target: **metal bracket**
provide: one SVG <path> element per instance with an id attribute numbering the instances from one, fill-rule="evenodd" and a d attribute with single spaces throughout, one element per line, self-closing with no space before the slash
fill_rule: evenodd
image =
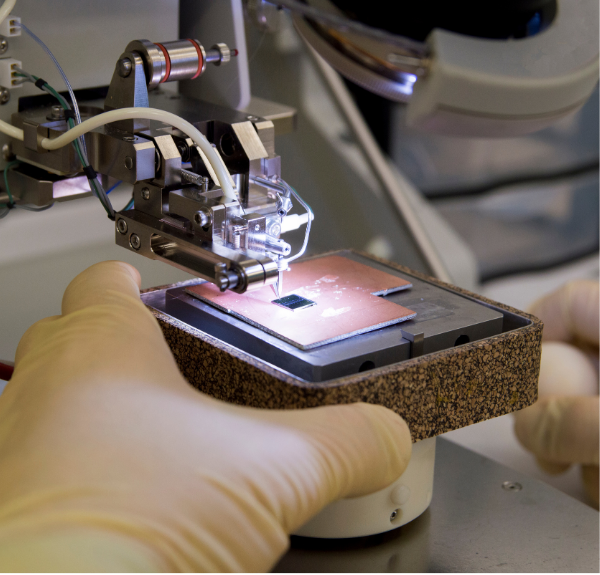
<path id="1" fill-rule="evenodd" d="M 143 60 L 137 52 L 124 52 L 118 59 L 108 91 L 104 106 L 105 111 L 129 107 L 149 107 L 147 83 Z M 132 119 L 115 122 L 111 125 L 116 129 L 131 133 L 141 130 L 147 130 L 150 126 L 149 120 Z"/>
<path id="2" fill-rule="evenodd" d="M 423 355 L 424 343 L 424 332 L 413 334 L 401 328 L 402 337 L 407 340 L 411 342 L 410 349 L 410 358 L 418 357 Z"/>

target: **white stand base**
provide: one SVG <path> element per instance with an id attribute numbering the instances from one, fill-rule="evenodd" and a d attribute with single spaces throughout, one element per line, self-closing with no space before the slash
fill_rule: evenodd
<path id="1" fill-rule="evenodd" d="M 391 485 L 370 495 L 340 500 L 327 506 L 316 516 L 293 534 L 301 536 L 319 538 L 348 538 L 372 535 L 392 530 L 408 523 L 423 513 L 429 506 L 432 498 L 435 455 L 435 437 L 413 443 L 411 459 L 407 468 L 401 477 Z"/>

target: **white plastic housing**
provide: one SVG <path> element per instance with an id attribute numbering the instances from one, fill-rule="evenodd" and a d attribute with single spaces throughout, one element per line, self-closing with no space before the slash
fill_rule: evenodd
<path id="1" fill-rule="evenodd" d="M 432 49 L 432 61 L 428 75 L 416 81 L 407 110 L 407 124 L 428 131 L 457 136 L 514 136 L 538 130 L 579 109 L 591 94 L 598 80 L 598 30 L 599 4 L 597 0 L 559 0 L 557 16 L 548 29 L 528 38 L 513 40 L 491 40 L 466 36 L 442 30 L 434 30 L 427 40 Z"/>
<path id="2" fill-rule="evenodd" d="M 21 36 L 22 31 L 20 26 L 22 18 L 10 15 L 0 23 L 0 35 L 6 38 Z"/>
<path id="3" fill-rule="evenodd" d="M 22 64 L 21 61 L 11 58 L 0 59 L 0 86 L 10 89 L 19 88 L 22 84 L 18 77 L 16 75 L 16 67 L 21 68 Z"/>
<path id="4" fill-rule="evenodd" d="M 411 459 L 407 468 L 401 477 L 391 485 L 375 493 L 365 496 L 340 500 L 329 505 L 297 531 L 293 535 L 319 538 L 346 538 L 366 536 L 386 532 L 406 524 L 418 517 L 427 509 L 431 502 L 433 489 L 436 437 L 413 443 Z"/>

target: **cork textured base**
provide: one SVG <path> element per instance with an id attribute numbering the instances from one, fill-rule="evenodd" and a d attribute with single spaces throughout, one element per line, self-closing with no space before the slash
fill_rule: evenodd
<path id="1" fill-rule="evenodd" d="M 360 255 L 492 307 L 505 314 L 504 332 L 492 337 L 357 374 L 323 382 L 308 382 L 294 377 L 201 331 L 150 307 L 158 321 L 183 375 L 197 389 L 214 397 L 231 403 L 266 409 L 299 409 L 334 404 L 365 402 L 384 405 L 402 416 L 409 425 L 414 442 L 525 408 L 536 401 L 541 353 L 542 322 L 533 316 L 393 263 L 365 254 Z M 162 286 L 145 291 L 151 292 L 175 286 Z"/>

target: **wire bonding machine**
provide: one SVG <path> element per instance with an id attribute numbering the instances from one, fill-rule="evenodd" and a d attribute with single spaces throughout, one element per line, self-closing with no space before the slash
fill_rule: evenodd
<path id="1" fill-rule="evenodd" d="M 126 249 L 190 272 L 199 280 L 149 291 L 141 296 L 159 320 L 184 374 L 199 389 L 226 400 L 258 407 L 288 409 L 351 401 L 378 402 L 399 412 L 409 423 L 415 443 L 410 467 L 394 486 L 370 497 L 333 504 L 298 533 L 315 537 L 354 537 L 391 530 L 419 516 L 431 502 L 436 435 L 525 407 L 536 400 L 542 326 L 535 318 L 451 286 L 436 256 L 421 246 L 437 279 L 347 250 L 328 256 L 390 276 L 410 289 L 384 291 L 379 299 L 412 311 L 409 320 L 349 332 L 350 336 L 313 346 L 302 345 L 192 293 L 202 281 L 244 300 L 262 292 L 269 301 L 291 294 L 285 288 L 308 244 L 314 213 L 298 191 L 282 178 L 282 169 L 295 158 L 277 155 L 275 136 L 293 128 L 295 110 L 267 102 L 251 111 L 247 52 L 244 39 L 244 18 L 265 31 L 274 28 L 282 10 L 290 12 L 296 29 L 322 67 L 330 65 L 351 81 L 387 98 L 406 103 L 409 125 L 437 133 L 487 136 L 520 135 L 546 126 L 583 106 L 598 79 L 598 4 L 587 0 L 507 0 L 476 11 L 468 1 L 411 3 L 398 24 L 390 25 L 386 2 L 311 0 L 179 1 L 179 38 L 129 39 L 102 85 L 78 81 L 74 91 L 61 69 L 69 94 L 49 84 L 14 51 L 6 53 L 14 38 L 26 34 L 47 49 L 19 15 L 19 1 L 6 0 L 0 10 L 0 100 L 12 113 L 0 113 L 4 160 L 9 161 L 0 200 L 0 219 L 14 209 L 43 210 L 58 202 L 95 194 L 115 225 L 116 243 Z M 133 186 L 131 202 L 121 211 L 114 210 L 108 192 L 119 181 Z M 295 249 L 282 236 L 305 225 L 304 241 Z M 298 320 L 307 310 L 282 310 Z M 466 10 L 471 10 L 471 18 L 456 18 Z M 179 91 L 163 89 L 175 81 Z M 363 289 L 349 281 L 343 288 Z"/>

